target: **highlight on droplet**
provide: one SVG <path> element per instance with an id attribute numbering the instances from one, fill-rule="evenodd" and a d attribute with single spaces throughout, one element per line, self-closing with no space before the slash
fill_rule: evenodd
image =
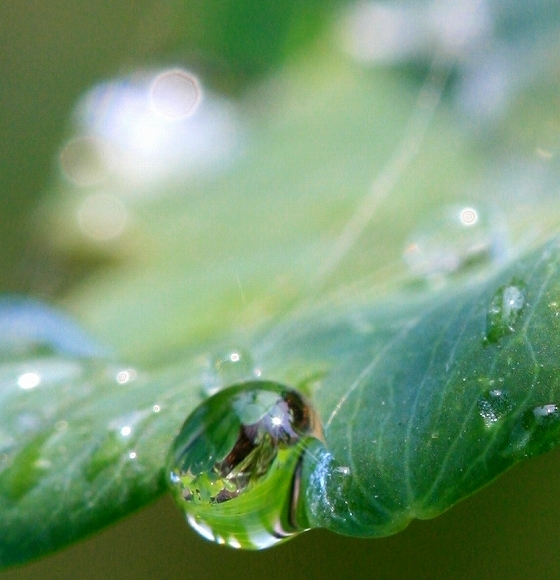
<path id="1" fill-rule="evenodd" d="M 27 390 L 33 389 L 39 385 L 41 381 L 41 376 L 34 372 L 27 372 L 21 375 L 20 375 L 17 381 L 18 386 L 22 389 Z"/>
<path id="2" fill-rule="evenodd" d="M 475 225 L 478 221 L 478 212 L 473 208 L 469 207 L 465 207 L 460 210 L 459 217 L 461 224 L 465 226 L 470 226 Z"/>
<path id="3" fill-rule="evenodd" d="M 60 153 L 59 160 L 62 172 L 66 178 L 79 187 L 88 187 L 101 184 L 108 176 L 113 163 L 112 154 L 109 144 L 99 137 L 85 135 L 73 138 L 67 141 Z"/>
<path id="4" fill-rule="evenodd" d="M 116 379 L 119 384 L 126 384 L 135 380 L 137 375 L 137 373 L 135 369 L 130 368 L 122 370 L 117 373 Z"/>

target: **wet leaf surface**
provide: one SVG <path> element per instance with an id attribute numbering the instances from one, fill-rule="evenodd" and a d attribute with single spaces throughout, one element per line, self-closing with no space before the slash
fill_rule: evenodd
<path id="1" fill-rule="evenodd" d="M 380 304 L 371 295 L 355 296 L 351 303 L 329 303 L 255 334 L 248 346 L 261 377 L 294 386 L 307 393 L 322 420 L 327 447 L 313 443 L 304 454 L 305 513 L 311 525 L 359 536 L 387 535 L 405 526 L 411 518 L 431 518 L 491 481 L 518 460 L 547 451 L 560 441 L 558 361 L 560 357 L 557 335 L 560 307 L 560 244 L 555 240 L 488 278 L 420 298 L 415 294 Z M 1 418 L 0 448 L 1 564 L 21 562 L 68 543 L 149 502 L 165 491 L 163 468 L 170 444 L 188 413 L 202 400 L 204 367 L 196 353 L 162 372 L 145 372 L 95 358 L 79 358 L 58 353 L 2 363 L 0 368 Z M 493 343 L 486 340 L 495 294 L 514 280 L 523 282 L 524 304 L 510 330 Z"/>

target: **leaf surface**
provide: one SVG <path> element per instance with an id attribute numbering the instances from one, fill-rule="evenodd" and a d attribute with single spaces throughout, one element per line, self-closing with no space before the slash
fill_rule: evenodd
<path id="1" fill-rule="evenodd" d="M 0 372 L 0 565 L 21 563 L 72 542 L 150 502 L 166 490 L 164 467 L 170 445 L 185 419 L 212 389 L 257 376 L 296 387 L 309 396 L 323 421 L 327 446 L 308 449 L 304 462 L 305 516 L 311 525 L 359 536 L 387 535 L 404 527 L 411 519 L 435 516 L 489 482 L 522 458 L 544 452 L 559 442 L 558 323 L 560 288 L 558 241 L 554 239 L 526 256 L 507 262 L 492 241 L 474 266 L 465 259 L 453 233 L 436 239 L 438 247 L 453 247 L 460 263 L 455 274 L 437 272 L 427 281 L 406 274 L 401 256 L 418 221 L 433 224 L 426 233 L 434 234 L 432 211 L 459 202 L 482 157 L 465 146 L 462 132 L 442 105 L 418 146 L 421 153 L 394 176 L 394 186 L 331 276 L 312 286 L 319 266 L 367 193 L 374 175 L 384 167 L 404 132 L 419 89 L 418 84 L 385 71 L 367 73 L 341 59 L 312 56 L 242 103 L 249 135 L 241 158 L 224 172 L 210 177 L 196 176 L 187 184 L 148 200 L 125 200 L 134 226 L 113 248 L 120 266 L 97 273 L 65 298 L 64 303 L 108 351 L 79 347 L 83 338 L 67 320 L 48 318 L 47 331 L 15 332 L 13 324 L 4 332 Z M 67 230 L 74 224 L 75 192 L 63 191 L 49 209 L 58 219 L 52 227 L 68 254 L 80 253 Z M 244 370 L 215 377 L 216 360 L 232 349 L 246 353 Z M 554 203 L 533 206 L 524 218 L 549 228 L 557 217 Z M 482 241 L 498 239 L 503 232 L 491 219 Z M 518 224 L 506 214 L 509 229 L 515 233 Z"/>
<path id="2" fill-rule="evenodd" d="M 486 484 L 520 459 L 547 451 L 560 441 L 559 343 L 557 337 L 560 306 L 560 244 L 555 240 L 494 276 L 444 294 L 380 304 L 372 296 L 364 296 L 358 301 L 314 308 L 313 315 L 299 316 L 255 334 L 250 350 L 262 377 L 286 383 L 308 393 L 323 420 L 327 449 L 311 449 L 305 456 L 306 511 L 311 524 L 343 533 L 364 536 L 391 534 L 413 518 L 431 518 Z M 163 469 L 170 444 L 186 416 L 202 398 L 204 367 L 196 354 L 160 373 L 135 371 L 98 358 L 79 358 L 58 354 L 2 363 L 0 370 L 1 411 L 0 456 L 1 563 L 6 565 L 27 560 L 65 544 L 149 502 L 165 490 Z M 511 327 L 494 343 L 485 339 L 493 320 L 489 310 L 495 296 L 513 285 L 523 290 L 523 303 Z M 32 373 L 40 379 L 35 386 L 28 382 Z"/>

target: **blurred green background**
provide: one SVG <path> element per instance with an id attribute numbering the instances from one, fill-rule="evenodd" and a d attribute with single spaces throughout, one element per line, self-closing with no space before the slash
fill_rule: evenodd
<path id="1" fill-rule="evenodd" d="M 352 200 L 357 200 L 397 146 L 434 53 L 443 51 L 454 67 L 431 136 L 422 146 L 417 171 L 404 177 L 404 190 L 376 219 L 390 235 L 365 234 L 366 249 L 352 258 L 343 280 L 362 267 L 369 243 L 381 255 L 373 265 L 401 275 L 406 269 L 400 258 L 410 227 L 446 200 L 471 199 L 495 206 L 507 222 L 507 247 L 524 247 L 558 228 L 557 150 L 560 142 L 559 11 L 554 2 L 418 2 L 418 14 L 394 2 L 387 22 L 404 26 L 407 36 L 384 37 L 386 45 L 343 50 L 340 30 L 352 20 L 351 6 L 314 1 L 155 1 L 135 2 L 5 2 L 0 5 L 0 161 L 2 211 L 0 215 L 0 289 L 28 293 L 65 305 L 101 340 L 108 341 L 129 360 L 162 363 L 164 352 L 188 345 L 187 330 L 162 332 L 157 341 L 157 321 L 142 320 L 156 335 L 155 347 L 145 339 L 130 343 L 138 330 L 125 321 L 135 320 L 149 288 L 140 288 L 129 313 L 113 316 L 128 285 L 118 272 L 151 270 L 130 247 L 87 244 L 54 227 L 71 197 L 59 175 L 57 155 L 74 128 L 70 118 L 79 98 L 96 84 L 138 69 L 181 65 L 197 73 L 207 89 L 239 102 L 246 124 L 265 135 L 270 158 L 263 170 L 290 175 L 293 154 L 312 167 L 304 187 L 299 179 L 296 190 L 340 188 L 341 219 L 331 207 L 327 237 L 339 231 Z M 358 578 L 504 578 L 555 577 L 559 568 L 557 521 L 560 514 L 558 452 L 553 453 L 518 467 L 485 490 L 434 521 L 413 523 L 403 534 L 383 540 L 352 540 L 314 531 L 267 553 L 237 553 L 205 543 L 190 531 L 168 497 L 101 534 L 27 567 L 0 573 L 1 578 L 292 578 L 352 576 Z M 153 262 L 159 261 L 162 232 L 183 202 L 147 202 L 138 212 L 154 217 L 153 226 L 139 227 L 140 252 L 154 241 Z M 363 125 L 363 140 L 371 129 L 371 150 L 357 143 L 340 175 L 325 169 L 333 152 L 320 147 L 326 142 L 350 151 L 356 128 Z M 465 20 L 457 6 L 482 6 L 485 11 L 467 32 L 456 24 Z M 316 257 L 323 233 L 309 243 L 309 252 L 295 268 L 303 271 Z M 188 185 L 201 196 L 199 212 L 205 213 L 206 182 L 201 177 Z M 242 177 L 255 191 L 266 181 L 258 175 L 253 185 L 254 161 Z M 340 103 L 347 98 L 339 79 L 348 81 L 354 119 Z M 211 340 L 221 325 L 204 320 L 195 329 L 212 327 L 201 338 Z M 305 137 L 318 148 L 289 149 L 291 142 Z M 220 310 L 208 316 L 228 328 Z M 326 138 L 311 131 L 324 125 Z M 330 124 L 339 131 L 329 142 Z M 214 261 L 222 250 L 207 250 Z M 244 322 L 259 318 L 259 307 Z M 353 126 L 345 137 L 339 126 Z M 462 34 L 467 36 L 457 47 L 455 40 Z M 376 90 L 368 102 L 369 86 Z M 350 185 L 344 171 L 354 175 Z M 286 88 L 286 78 L 297 89 Z M 138 273 L 128 283 L 137 285 Z M 310 130 L 300 119 L 308 117 Z"/>

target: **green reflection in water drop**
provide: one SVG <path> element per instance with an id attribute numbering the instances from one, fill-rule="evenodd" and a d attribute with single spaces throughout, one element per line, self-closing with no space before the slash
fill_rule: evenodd
<path id="1" fill-rule="evenodd" d="M 539 455 L 556 447 L 560 441 L 560 409 L 556 403 L 548 403 L 528 410 L 522 414 L 514 426 L 510 436 L 509 444 L 506 450 L 506 455 L 512 455 L 520 459 Z"/>
<path id="2" fill-rule="evenodd" d="M 500 419 L 506 415 L 513 409 L 513 405 L 507 392 L 503 389 L 491 389 L 486 391 L 478 398 L 477 403 L 479 414 L 483 419 L 486 427 L 490 428 L 497 424 Z"/>
<path id="3" fill-rule="evenodd" d="M 485 341 L 489 343 L 496 343 L 504 336 L 515 331 L 515 327 L 519 317 L 526 303 L 523 287 L 522 283 L 511 283 L 513 284 L 499 288 L 494 295 L 490 303 L 487 314 Z"/>
<path id="4" fill-rule="evenodd" d="M 323 438 L 319 419 L 308 402 L 296 391 L 277 383 L 266 381 L 252 381 L 227 388 L 206 400 L 188 417 L 172 447 L 167 465 L 168 481 L 176 501 L 185 512 L 190 525 L 209 540 L 239 548 L 258 549 L 269 547 L 305 530 L 307 526 L 298 507 L 301 458 L 310 440 Z"/>

